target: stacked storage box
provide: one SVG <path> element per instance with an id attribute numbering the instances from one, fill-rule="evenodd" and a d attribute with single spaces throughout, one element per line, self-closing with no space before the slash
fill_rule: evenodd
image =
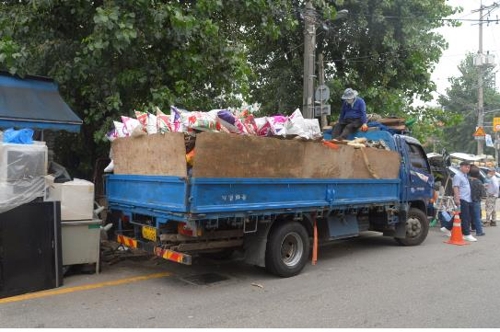
<path id="1" fill-rule="evenodd" d="M 53 177 L 47 176 L 46 201 L 61 201 L 61 207 L 62 261 L 64 266 L 79 264 L 96 264 L 96 272 L 98 272 L 100 249 L 100 232 L 101 220 L 93 218 L 94 204 L 94 183 L 85 180 L 77 179 L 62 183 L 53 183 Z"/>

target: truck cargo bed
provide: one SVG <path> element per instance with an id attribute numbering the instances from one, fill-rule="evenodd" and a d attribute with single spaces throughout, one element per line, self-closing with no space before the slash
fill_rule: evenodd
<path id="1" fill-rule="evenodd" d="M 166 133 L 135 138 L 131 137 L 118 139 L 113 142 L 115 174 L 107 176 L 106 187 L 109 208 L 129 212 L 182 221 L 209 218 L 257 215 L 287 212 L 302 212 L 326 209 L 368 206 L 399 202 L 399 177 L 400 157 L 397 152 L 371 148 L 359 149 L 341 144 L 335 148 L 327 147 L 320 142 L 233 135 L 221 133 L 200 133 L 196 136 L 194 164 L 191 168 L 186 165 L 185 135 L 181 133 Z M 378 133 L 377 139 L 387 138 L 388 133 Z"/>
<path id="2" fill-rule="evenodd" d="M 113 222 L 117 227 L 117 241 L 129 247 L 143 249 L 167 260 L 190 265 L 196 255 L 229 255 L 236 250 L 244 252 L 245 263 L 264 267 L 273 274 L 288 277 L 298 274 L 307 262 L 311 248 L 313 263 L 316 259 L 319 243 L 358 236 L 363 231 L 376 231 L 395 238 L 402 245 L 418 245 L 426 238 L 428 230 L 428 221 L 424 212 L 433 181 L 426 164 L 425 154 L 419 143 L 414 139 L 391 135 L 384 131 L 359 133 L 358 138 L 366 138 L 366 146 L 352 145 L 346 142 L 306 141 L 295 138 L 281 138 L 232 135 L 221 133 L 197 133 L 195 137 L 182 133 L 171 133 L 116 139 L 113 143 L 114 174 L 106 176 L 106 195 Z"/>

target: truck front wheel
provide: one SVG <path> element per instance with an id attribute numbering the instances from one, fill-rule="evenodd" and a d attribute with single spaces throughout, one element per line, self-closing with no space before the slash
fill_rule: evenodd
<path id="1" fill-rule="evenodd" d="M 304 226 L 297 222 L 284 222 L 275 226 L 272 230 L 267 243 L 265 257 L 265 266 L 268 272 L 281 277 L 291 277 L 297 275 L 304 267 L 309 256 L 310 246 L 309 236 Z"/>
<path id="2" fill-rule="evenodd" d="M 413 246 L 421 244 L 425 239 L 428 233 L 429 227 L 429 223 L 427 217 L 425 213 L 419 209 L 415 208 L 411 208 L 408 213 L 408 218 L 406 222 L 406 238 L 396 238 L 396 240 L 399 244 L 407 246 Z"/>

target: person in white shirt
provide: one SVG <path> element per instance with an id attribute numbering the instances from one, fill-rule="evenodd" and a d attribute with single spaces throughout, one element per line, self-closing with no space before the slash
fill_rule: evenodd
<path id="1" fill-rule="evenodd" d="M 454 193 L 454 202 L 460 212 L 461 227 L 463 239 L 467 241 L 474 242 L 478 240 L 470 234 L 470 225 L 474 211 L 473 208 L 473 204 L 471 196 L 471 189 L 468 174 L 470 170 L 470 163 L 467 161 L 461 161 L 459 171 L 455 174 L 452 180 L 453 191 Z M 454 224 L 442 227 L 440 230 L 448 236 L 451 236 L 452 226 Z"/>
<path id="2" fill-rule="evenodd" d="M 487 192 L 487 196 L 485 204 L 486 210 L 486 217 L 484 225 L 496 226 L 496 201 L 499 194 L 499 181 L 495 174 L 496 170 L 493 168 L 489 168 L 487 176 L 488 177 Z"/>

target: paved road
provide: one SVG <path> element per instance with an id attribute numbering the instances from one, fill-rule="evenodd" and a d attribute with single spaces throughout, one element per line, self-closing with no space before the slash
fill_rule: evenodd
<path id="1" fill-rule="evenodd" d="M 456 246 L 443 243 L 445 239 L 437 227 L 432 229 L 426 241 L 419 247 L 398 247 L 392 239 L 369 233 L 357 239 L 337 242 L 319 250 L 319 260 L 316 266 L 308 265 L 300 275 L 293 278 L 281 279 L 269 275 L 263 270 L 237 262 L 217 263 L 199 260 L 195 266 L 183 266 L 157 259 L 127 260 L 105 267 L 100 275 L 76 275 L 64 278 L 64 286 L 47 292 L 27 294 L 27 298 L 20 297 L 0 300 L 0 320 L 2 328 L 17 327 L 141 327 L 145 328 L 168 327 L 293 327 L 368 328 L 413 327 L 417 328 L 440 327 L 500 327 L 499 301 L 500 255 L 500 227 L 487 227 L 485 237 L 467 246 Z M 226 280 L 203 284 L 199 282 L 203 278 L 220 277 Z"/>

